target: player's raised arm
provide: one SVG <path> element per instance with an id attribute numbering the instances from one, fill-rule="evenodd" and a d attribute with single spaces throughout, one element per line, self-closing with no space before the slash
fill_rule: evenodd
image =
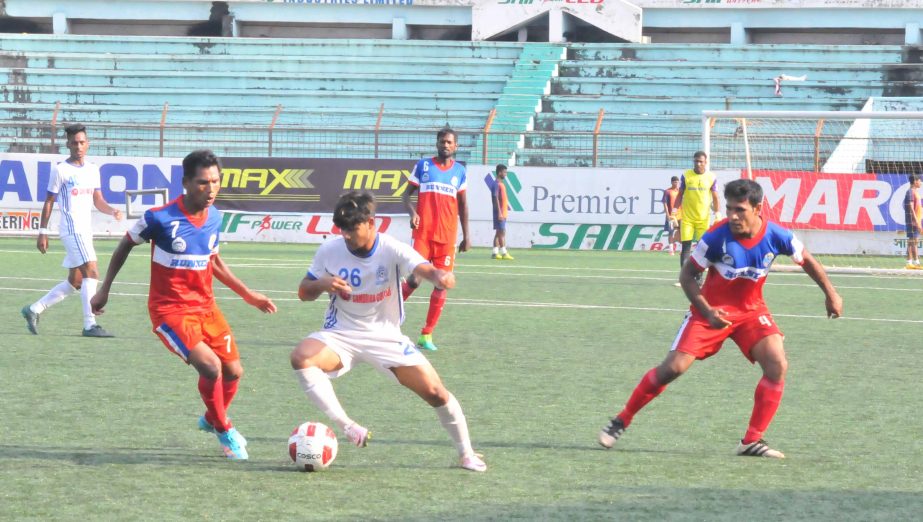
<path id="1" fill-rule="evenodd" d="M 278 309 L 271 299 L 261 293 L 249 289 L 240 279 L 235 276 L 231 270 L 224 262 L 218 254 L 212 255 L 213 275 L 222 283 L 241 297 L 244 301 L 265 313 L 274 313 Z"/>
<path id="2" fill-rule="evenodd" d="M 841 316 L 843 303 L 841 298 L 833 285 L 830 281 L 822 264 L 813 257 L 807 250 L 803 250 L 802 255 L 803 259 L 802 268 L 815 282 L 825 294 L 825 305 L 828 317 L 836 319 Z"/>
<path id="3" fill-rule="evenodd" d="M 113 253 L 108 266 L 105 277 L 98 288 L 96 293 L 91 299 L 91 306 L 94 314 L 104 314 L 104 308 L 108 301 L 108 297 L 112 283 L 127 259 L 131 251 L 136 245 L 136 244 L 127 233 L 120 241 Z"/>
<path id="4" fill-rule="evenodd" d="M 438 288 L 447 289 L 452 289 L 455 285 L 455 277 L 453 272 L 439 269 L 429 263 L 421 263 L 414 269 L 413 274 L 417 279 L 425 279 L 429 281 Z"/>

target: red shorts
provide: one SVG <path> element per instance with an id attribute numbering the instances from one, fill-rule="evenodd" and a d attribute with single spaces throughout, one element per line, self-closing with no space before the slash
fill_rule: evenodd
<path id="1" fill-rule="evenodd" d="M 751 363 L 755 362 L 749 351 L 761 340 L 773 334 L 783 335 L 767 309 L 752 312 L 729 319 L 733 324 L 723 329 L 716 329 L 710 326 L 708 322 L 699 316 L 688 311 L 674 341 L 671 350 L 689 354 L 700 360 L 705 359 L 717 353 L 726 339 L 731 338 L 738 346 L 743 354 Z"/>
<path id="2" fill-rule="evenodd" d="M 237 346 L 230 327 L 216 305 L 210 311 L 199 314 L 171 314 L 158 317 L 152 316 L 153 331 L 170 351 L 174 353 L 188 363 L 188 357 L 191 349 L 202 342 L 209 346 L 222 362 L 226 363 L 240 360 Z"/>
<path id="3" fill-rule="evenodd" d="M 456 248 L 454 244 L 441 243 L 425 240 L 415 240 L 413 242 L 414 249 L 437 268 L 449 271 L 452 271 L 454 266 L 454 260 Z"/>

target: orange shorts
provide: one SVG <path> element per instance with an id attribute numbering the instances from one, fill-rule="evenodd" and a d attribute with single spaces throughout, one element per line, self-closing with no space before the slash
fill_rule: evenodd
<path id="1" fill-rule="evenodd" d="M 452 271 L 454 267 L 454 260 L 456 249 L 454 244 L 441 243 L 425 240 L 415 240 L 413 242 L 414 249 L 437 268 L 449 271 Z"/>
<path id="2" fill-rule="evenodd" d="M 171 314 L 158 317 L 152 316 L 153 331 L 170 351 L 174 353 L 188 363 L 188 357 L 191 349 L 202 342 L 209 346 L 222 362 L 233 362 L 240 359 L 237 345 L 230 328 L 219 309 L 215 306 L 210 311 L 199 314 Z"/>
<path id="3" fill-rule="evenodd" d="M 700 360 L 705 359 L 717 353 L 726 339 L 731 338 L 738 346 L 743 354 L 751 363 L 755 362 L 749 351 L 761 340 L 773 334 L 782 334 L 768 310 L 763 309 L 728 319 L 732 322 L 732 326 L 722 329 L 712 328 L 709 323 L 699 316 L 688 311 L 670 350 L 689 354 Z"/>

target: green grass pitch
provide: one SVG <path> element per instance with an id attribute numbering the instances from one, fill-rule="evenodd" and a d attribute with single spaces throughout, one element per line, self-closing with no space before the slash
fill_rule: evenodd
<path id="1" fill-rule="evenodd" d="M 39 336 L 28 335 L 19 311 L 63 278 L 61 243 L 43 257 L 26 238 L 0 240 L 0 336 L 0 520 L 71 520 L 328 520 L 912 520 L 923 514 L 923 426 L 920 416 L 923 283 L 915 277 L 833 275 L 845 302 L 845 318 L 825 320 L 822 294 L 804 274 L 773 273 L 764 291 L 785 334 L 790 366 L 785 397 L 766 438 L 789 457 L 782 461 L 735 457 L 733 451 L 745 429 L 759 372 L 730 343 L 713 359 L 698 363 L 642 412 L 612 451 L 596 446 L 596 432 L 622 405 L 644 372 L 664 358 L 687 304 L 675 281 L 678 262 L 666 253 L 514 251 L 516 262 L 493 261 L 483 248 L 459 256 L 458 279 L 435 335 L 440 351 L 427 355 L 465 409 L 474 443 L 491 468 L 484 475 L 459 470 L 453 446 L 429 406 L 365 365 L 334 384 L 348 414 L 375 432 L 369 448 L 356 449 L 341 439 L 339 456 L 328 472 L 298 473 L 287 459 L 286 438 L 299 422 L 327 419 L 303 396 L 289 368 L 288 353 L 297 341 L 321 325 L 325 302 L 299 303 L 295 291 L 315 249 L 311 245 L 227 244 L 221 253 L 242 280 L 275 298 L 280 313 L 263 316 L 222 287 L 216 292 L 239 341 L 246 373 L 230 416 L 250 442 L 249 462 L 227 462 L 213 436 L 195 430 L 202 409 L 194 371 L 165 350 L 150 331 L 146 305 L 148 248 L 138 247 L 122 271 L 101 324 L 119 337 L 110 340 L 81 338 L 79 299 L 74 295 L 42 316 Z M 405 332 L 414 337 L 425 316 L 428 290 L 410 300 Z M 115 242 L 97 241 L 102 272 Z"/>

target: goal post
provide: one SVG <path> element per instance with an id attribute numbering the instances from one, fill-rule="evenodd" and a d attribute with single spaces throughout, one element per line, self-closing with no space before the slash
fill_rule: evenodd
<path id="1" fill-rule="evenodd" d="M 126 218 L 131 219 L 140 218 L 144 213 L 146 207 L 140 206 L 134 202 L 135 198 L 139 196 L 151 195 L 156 196 L 160 196 L 161 204 L 166 204 L 168 200 L 168 188 L 159 188 L 155 189 L 125 190 Z"/>
<path id="2" fill-rule="evenodd" d="M 907 240 L 905 230 L 904 201 L 908 191 L 910 174 L 923 174 L 923 111 L 702 111 L 702 144 L 713 170 L 729 169 L 760 183 L 765 193 L 764 214 L 798 233 L 812 252 L 835 256 L 834 263 L 850 266 L 903 270 Z M 923 242 L 918 246 L 923 254 Z"/>

